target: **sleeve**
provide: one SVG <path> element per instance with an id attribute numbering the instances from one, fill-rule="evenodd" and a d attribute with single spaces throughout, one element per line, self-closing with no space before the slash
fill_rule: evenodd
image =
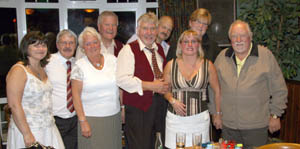
<path id="1" fill-rule="evenodd" d="M 272 53 L 268 50 L 270 65 L 270 71 L 268 75 L 268 80 L 269 84 L 268 84 L 271 95 L 270 103 L 269 107 L 270 109 L 270 113 L 279 116 L 281 116 L 283 112 L 284 114 L 284 109 L 288 106 L 286 105 L 287 101 L 287 98 L 288 92 L 287 88 L 281 69 Z"/>
<path id="2" fill-rule="evenodd" d="M 120 52 L 117 59 L 117 69 L 116 73 L 117 77 L 117 83 L 119 87 L 130 93 L 137 93 L 142 96 L 143 95 L 142 82 L 138 77 L 134 76 L 135 64 L 135 60 L 134 55 L 131 50 L 130 46 L 128 44 L 124 46 Z"/>
<path id="3" fill-rule="evenodd" d="M 211 88 L 209 84 L 208 89 L 208 96 L 209 98 L 208 109 L 210 113 L 211 114 L 215 114 L 216 112 L 215 100 L 213 99 L 215 99 L 214 96 L 214 92 L 212 88 Z M 214 63 L 214 64 L 216 68 L 217 73 L 219 81 L 220 84 L 220 76 L 218 68 L 220 62 L 219 62 L 221 58 L 221 53 L 219 53 Z"/>
<path id="4" fill-rule="evenodd" d="M 75 80 L 82 81 L 84 76 L 82 69 L 76 64 L 75 64 L 71 72 L 71 79 Z"/>
<path id="5" fill-rule="evenodd" d="M 208 109 L 210 113 L 211 114 L 215 114 L 216 112 L 215 100 L 213 99 L 215 99 L 214 96 L 214 92 L 212 88 L 211 88 L 209 84 L 208 89 L 208 97 L 209 101 L 208 104 Z"/>

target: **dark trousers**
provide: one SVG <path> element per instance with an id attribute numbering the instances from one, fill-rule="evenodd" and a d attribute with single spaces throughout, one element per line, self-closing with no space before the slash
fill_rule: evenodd
<path id="1" fill-rule="evenodd" d="M 78 119 L 76 115 L 70 118 L 65 119 L 55 116 L 54 115 L 55 121 L 55 122 L 59 131 L 61 135 L 66 149 L 76 149 L 78 148 L 77 141 L 78 140 L 77 135 L 77 123 Z"/>
<path id="2" fill-rule="evenodd" d="M 168 101 L 162 96 L 164 95 L 156 94 L 155 95 L 156 98 L 153 100 L 157 100 L 157 106 L 155 122 L 155 128 L 156 132 L 160 132 L 161 134 L 161 139 L 164 146 L 165 146 L 165 132 L 166 118 L 168 103 Z"/>
<path id="3" fill-rule="evenodd" d="M 155 96 L 153 96 L 152 104 L 149 109 L 145 112 L 135 107 L 128 105 L 125 106 L 125 133 L 128 143 L 128 148 L 131 149 L 152 149 L 154 148 L 155 140 L 155 122 L 157 106 L 157 101 Z"/>
<path id="4" fill-rule="evenodd" d="M 222 133 L 222 137 L 226 140 L 233 140 L 237 142 L 238 143 L 242 143 L 244 147 L 244 149 L 250 149 L 261 146 L 266 144 L 268 139 L 268 127 L 261 128 L 255 129 L 244 130 L 234 129 L 229 128 L 223 125 Z"/>

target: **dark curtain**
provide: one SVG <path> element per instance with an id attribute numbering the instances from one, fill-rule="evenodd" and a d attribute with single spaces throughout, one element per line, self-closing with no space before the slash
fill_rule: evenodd
<path id="1" fill-rule="evenodd" d="M 174 27 L 173 31 L 169 40 L 169 44 L 171 45 L 171 49 L 176 49 L 177 43 L 177 41 L 180 35 L 184 30 L 188 29 L 188 23 L 189 17 L 193 11 L 197 9 L 197 1 L 195 0 L 160 0 L 158 1 L 159 5 L 159 16 L 165 16 L 163 15 L 171 16 L 174 20 Z"/>

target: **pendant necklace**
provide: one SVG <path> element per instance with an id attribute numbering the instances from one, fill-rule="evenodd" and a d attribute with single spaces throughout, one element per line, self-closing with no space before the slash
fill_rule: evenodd
<path id="1" fill-rule="evenodd" d="M 96 64 L 97 67 L 101 67 L 102 65 L 99 63 Z"/>
<path id="2" fill-rule="evenodd" d="M 101 66 L 101 58 L 102 54 L 100 57 L 100 63 L 96 63 L 96 66 L 100 68 L 101 70 L 103 66 L 102 64 Z"/>

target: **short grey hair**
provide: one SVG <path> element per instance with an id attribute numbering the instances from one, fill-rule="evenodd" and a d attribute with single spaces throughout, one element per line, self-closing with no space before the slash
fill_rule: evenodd
<path id="1" fill-rule="evenodd" d="M 119 22 L 118 21 L 118 17 L 114 12 L 110 11 L 103 11 L 98 17 L 97 24 L 101 24 L 102 23 L 103 17 L 110 16 L 115 17 L 117 21 L 117 26 Z"/>
<path id="2" fill-rule="evenodd" d="M 141 23 L 142 22 L 151 23 L 155 24 L 156 27 L 158 27 L 158 18 L 153 12 L 150 12 L 146 13 L 139 17 L 138 22 L 138 27 L 140 27 Z"/>
<path id="3" fill-rule="evenodd" d="M 88 34 L 96 37 L 99 41 L 100 42 L 101 42 L 101 38 L 99 33 L 97 32 L 95 28 L 91 27 L 85 27 L 84 29 L 80 34 L 78 38 L 79 46 L 79 47 L 83 49 L 83 36 L 88 35 Z"/>
<path id="4" fill-rule="evenodd" d="M 241 20 L 237 20 L 233 22 L 230 26 L 228 33 L 228 36 L 231 40 L 231 34 L 233 26 L 238 25 L 236 24 L 241 24 L 245 25 L 245 26 L 247 30 L 248 34 L 252 40 L 252 38 L 253 34 L 249 25 L 247 22 Z"/>
<path id="5" fill-rule="evenodd" d="M 59 42 L 61 37 L 64 35 L 66 35 L 70 37 L 74 37 L 76 45 L 77 43 L 77 36 L 72 30 L 66 29 L 64 29 L 58 33 L 56 37 L 56 43 L 58 43 Z"/>

